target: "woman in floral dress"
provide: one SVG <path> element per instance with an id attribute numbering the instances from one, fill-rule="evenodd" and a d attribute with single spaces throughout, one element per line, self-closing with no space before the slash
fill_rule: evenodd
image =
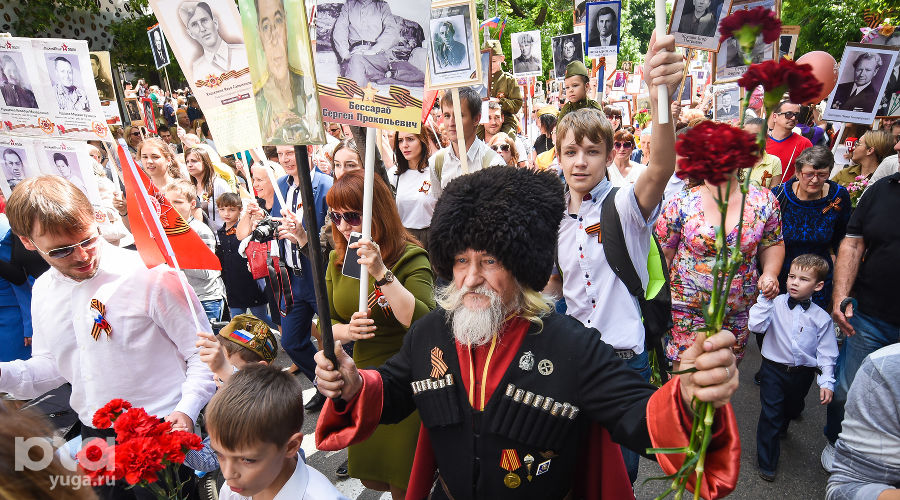
<path id="1" fill-rule="evenodd" d="M 693 344 L 695 334 L 704 327 L 703 309 L 709 302 L 709 292 L 712 288 L 712 269 L 715 259 L 715 229 L 721 222 L 714 196 L 718 187 L 707 184 L 702 184 L 691 189 L 679 192 L 666 202 L 656 226 L 657 235 L 670 268 L 673 322 L 674 326 L 666 338 L 666 356 L 677 364 L 681 352 Z M 771 298 L 778 294 L 778 276 L 784 256 L 779 209 L 777 201 L 770 191 L 750 185 L 747 195 L 741 239 L 741 251 L 744 257 L 731 285 L 723 329 L 731 330 L 738 337 L 734 349 L 738 362 L 742 359 L 749 332 L 747 325 L 749 309 L 755 301 L 758 291 Z M 730 184 L 732 190 L 726 219 L 727 243 L 733 245 L 736 237 L 741 193 L 737 179 L 733 177 Z M 759 259 L 762 275 L 757 272 L 757 259 Z M 725 183 L 720 186 L 723 192 L 729 184 Z"/>

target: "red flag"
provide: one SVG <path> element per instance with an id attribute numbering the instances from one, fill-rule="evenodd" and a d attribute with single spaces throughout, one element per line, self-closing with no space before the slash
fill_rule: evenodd
<path id="1" fill-rule="evenodd" d="M 190 227 L 148 177 L 134 162 L 131 156 L 122 146 L 118 144 L 118 154 L 122 167 L 123 179 L 126 190 L 127 211 L 132 233 L 134 237 L 136 246 L 146 266 L 153 267 L 165 263 L 174 268 L 193 269 L 221 270 L 220 262 L 216 256 Z"/>
<path id="2" fill-rule="evenodd" d="M 425 90 L 423 97 L 422 122 L 425 122 L 434 105 L 435 101 L 437 97 L 437 90 Z"/>

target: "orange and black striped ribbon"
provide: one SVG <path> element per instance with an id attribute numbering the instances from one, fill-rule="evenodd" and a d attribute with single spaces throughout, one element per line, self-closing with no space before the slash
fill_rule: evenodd
<path id="1" fill-rule="evenodd" d="M 106 332 L 108 336 L 111 334 L 111 327 L 105 317 L 106 309 L 105 305 L 100 302 L 96 299 L 91 299 L 91 309 L 95 311 L 98 315 L 94 317 L 94 323 L 92 327 L 91 334 L 95 341 L 98 340 L 101 333 Z"/>
<path id="2" fill-rule="evenodd" d="M 440 348 L 434 347 L 431 351 L 431 362 L 432 366 L 431 375 L 432 378 L 441 378 L 446 374 L 448 367 L 442 358 L 443 358 L 443 354 Z"/>
<path id="3" fill-rule="evenodd" d="M 831 203 L 822 209 L 822 214 L 826 214 L 829 210 L 833 209 L 837 211 L 841 210 L 840 204 L 840 200 L 836 197 L 835 199 L 831 201 Z"/>
<path id="4" fill-rule="evenodd" d="M 601 223 L 599 222 L 585 228 L 586 233 L 590 235 L 596 234 L 598 239 L 598 243 L 602 242 L 601 241 Z"/>
<path id="5" fill-rule="evenodd" d="M 384 295 L 379 286 L 375 286 L 374 290 L 370 294 L 368 298 L 368 307 L 371 309 L 378 305 L 379 305 L 386 316 L 392 314 L 392 310 L 389 304 L 382 306 L 379 303 L 379 299 Z"/>
<path id="6" fill-rule="evenodd" d="M 398 86 L 390 85 L 388 92 L 390 97 L 375 95 L 373 102 L 380 105 L 397 108 L 413 107 L 417 108 L 421 108 L 423 104 L 421 100 L 415 98 L 410 94 L 408 90 Z M 361 97 L 364 95 L 363 89 L 353 80 L 345 77 L 338 77 L 337 82 L 337 89 L 318 84 L 318 90 L 321 94 L 343 99 L 349 99 Z"/>
<path id="7" fill-rule="evenodd" d="M 501 461 L 500 465 L 503 469 L 511 472 L 516 470 L 521 467 L 521 463 L 518 456 L 516 449 L 504 449 L 501 453 Z"/>
<path id="8" fill-rule="evenodd" d="M 231 70 L 220 75 L 219 76 L 211 75 L 204 79 L 195 80 L 195 86 L 199 88 L 206 87 L 216 87 L 220 85 L 224 82 L 230 79 L 239 77 L 249 73 L 249 66 L 240 70 Z"/>

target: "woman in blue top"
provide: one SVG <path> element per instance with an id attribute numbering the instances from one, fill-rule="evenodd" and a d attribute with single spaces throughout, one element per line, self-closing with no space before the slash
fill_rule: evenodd
<path id="1" fill-rule="evenodd" d="M 786 253 L 779 279 L 781 293 L 786 293 L 786 283 L 791 261 L 797 256 L 808 253 L 819 255 L 829 263 L 830 269 L 822 290 L 814 293 L 812 300 L 828 312 L 832 288 L 833 264 L 832 258 L 845 234 L 851 210 L 851 202 L 848 190 L 828 178 L 834 163 L 834 157 L 828 149 L 821 145 L 803 150 L 797 157 L 795 177 L 772 189 L 782 210 L 782 229 Z"/>

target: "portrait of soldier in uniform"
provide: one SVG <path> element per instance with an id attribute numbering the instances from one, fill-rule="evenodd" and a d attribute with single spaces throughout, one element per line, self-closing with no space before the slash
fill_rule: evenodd
<path id="1" fill-rule="evenodd" d="M 719 11 L 721 7 L 721 2 L 714 2 L 711 0 L 686 0 L 679 23 L 673 30 L 682 33 L 690 34 L 707 37 L 715 37 L 718 24 Z"/>
<path id="2" fill-rule="evenodd" d="M 0 59 L 0 71 L 3 77 L 0 81 L 0 92 L 6 105 L 11 107 L 32 108 L 38 108 L 34 93 L 29 89 L 30 85 L 23 78 L 19 64 L 11 55 L 5 54 Z"/>
<path id="3" fill-rule="evenodd" d="M 457 36 L 457 31 L 464 26 L 461 16 L 454 16 L 451 18 L 432 20 L 433 36 L 433 52 L 436 65 L 436 73 L 469 68 L 468 55 L 466 45 L 457 39 L 465 36 L 464 28 L 461 34 Z"/>
<path id="4" fill-rule="evenodd" d="M 242 43 L 228 43 L 222 36 L 217 18 L 207 2 L 186 1 L 180 5 L 178 11 L 179 17 L 189 37 L 195 41 L 200 47 L 201 51 L 191 64 L 191 74 L 189 78 L 193 80 L 202 79 L 213 74 L 217 76 L 230 70 L 238 70 L 248 67 L 248 60 L 246 50 Z"/>
<path id="5" fill-rule="evenodd" d="M 115 94 L 111 78 L 106 72 L 99 55 L 92 52 L 89 57 L 91 64 L 92 72 L 99 96 L 101 101 L 110 101 L 115 99 Z"/>
<path id="6" fill-rule="evenodd" d="M 70 57 L 58 55 L 49 55 L 48 58 L 49 73 L 53 82 L 53 91 L 60 111 L 74 111 L 87 112 L 91 111 L 87 95 L 84 91 L 77 83 L 76 75 L 78 74 L 78 68 L 76 64 L 72 62 Z"/>
<path id="7" fill-rule="evenodd" d="M 554 60 L 554 76 L 557 78 L 564 78 L 566 66 L 573 61 L 583 61 L 583 45 L 581 32 L 551 38 L 551 44 L 553 48 Z"/>
<path id="8" fill-rule="evenodd" d="M 12 189 L 26 177 L 26 173 L 22 150 L 9 147 L 2 150 L 1 160 L 2 158 L 3 172 L 10 189 Z"/>
<path id="9" fill-rule="evenodd" d="M 532 32 L 514 33 L 513 47 L 518 49 L 518 56 L 516 56 L 514 49 L 513 70 L 513 74 L 523 74 L 536 73 L 541 71 L 540 46 L 540 39 Z"/>
<path id="10" fill-rule="evenodd" d="M 158 24 L 155 28 L 150 30 L 149 34 L 151 41 L 151 48 L 157 68 L 160 68 L 170 63 L 169 56 L 164 43 L 161 27 Z"/>

